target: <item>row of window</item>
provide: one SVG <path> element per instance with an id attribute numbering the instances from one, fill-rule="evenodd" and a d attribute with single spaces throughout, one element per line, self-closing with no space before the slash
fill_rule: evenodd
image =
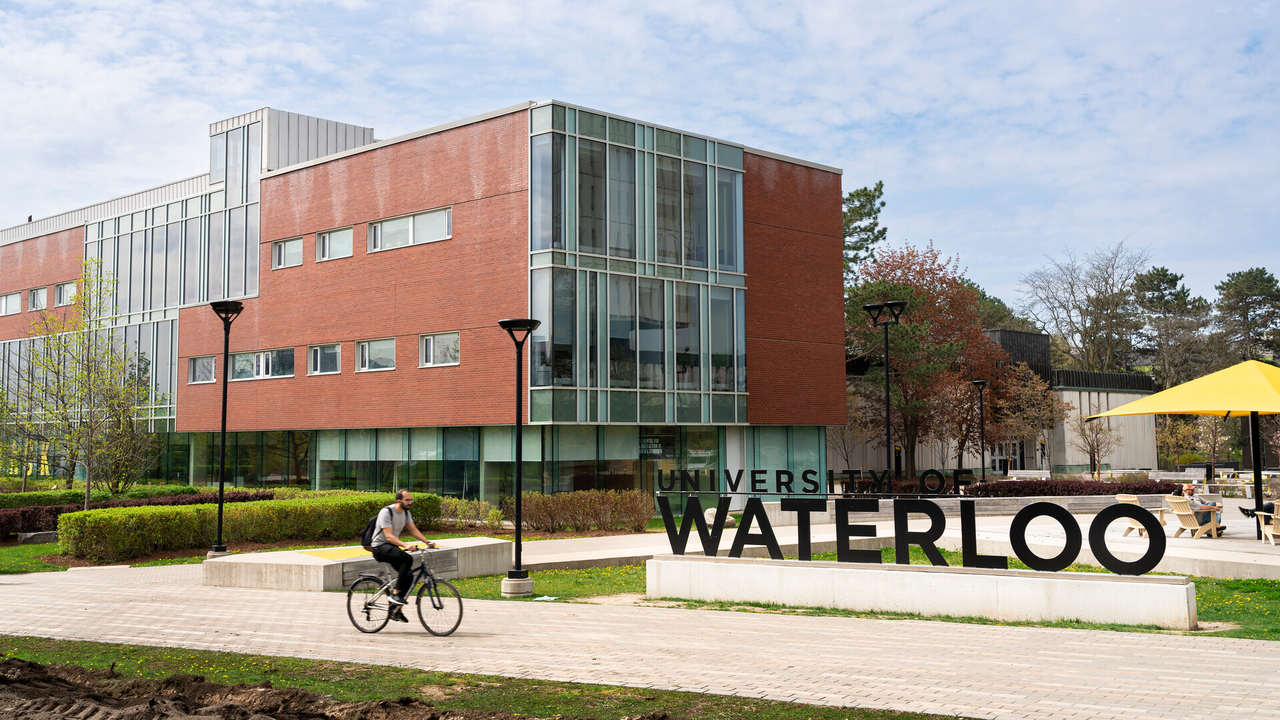
<path id="1" fill-rule="evenodd" d="M 230 356 L 231 380 L 246 380 L 294 376 L 294 348 L 281 349 L 234 354 Z M 419 367 L 460 365 L 459 332 L 419 335 Z M 355 372 L 372 372 L 396 369 L 396 338 L 386 338 L 355 342 Z M 307 375 L 339 374 L 341 365 L 341 343 L 308 346 L 307 352 Z M 216 356 L 190 357 L 188 384 L 216 383 Z"/>
<path id="2" fill-rule="evenodd" d="M 21 291 L 0 296 L 0 316 L 18 314 L 21 310 Z M 55 285 L 55 306 L 59 307 L 72 304 L 76 294 L 76 284 L 72 282 Z M 39 311 L 47 308 L 47 286 L 28 290 L 28 311 Z"/>
<path id="3" fill-rule="evenodd" d="M 451 207 L 368 223 L 366 252 L 371 253 L 412 245 L 441 241 L 452 237 L 452 216 Z M 317 233 L 315 261 L 319 262 L 352 256 L 353 247 L 353 228 L 346 228 Z M 278 269 L 302 265 L 303 247 L 302 237 L 273 242 L 271 267 Z"/>

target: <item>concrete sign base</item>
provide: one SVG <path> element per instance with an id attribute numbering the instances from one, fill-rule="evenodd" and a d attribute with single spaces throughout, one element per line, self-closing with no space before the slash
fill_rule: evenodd
<path id="1" fill-rule="evenodd" d="M 1189 631 L 1197 628 L 1195 586 L 1184 577 L 1168 576 L 1131 577 L 1105 574 L 894 565 L 663 555 L 647 562 L 647 594 L 650 599 L 669 598 L 710 601 L 753 602 L 803 607 L 827 607 L 872 612 L 890 612 L 988 618 L 1003 621 L 1074 621 L 1155 626 Z"/>

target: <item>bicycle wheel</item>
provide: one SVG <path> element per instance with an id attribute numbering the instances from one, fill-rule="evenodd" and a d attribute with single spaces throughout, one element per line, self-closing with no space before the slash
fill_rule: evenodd
<path id="1" fill-rule="evenodd" d="M 427 631 L 436 636 L 446 636 L 452 634 L 460 624 L 463 611 L 461 598 L 457 590 L 450 584 L 442 580 L 434 579 L 422 585 L 417 594 L 417 610 L 420 620 Z"/>
<path id="2" fill-rule="evenodd" d="M 359 578 L 351 587 L 348 594 L 347 608 L 350 620 L 357 629 L 365 633 L 375 633 L 381 630 L 389 621 L 390 604 L 387 594 L 383 592 L 384 584 L 372 578 Z"/>

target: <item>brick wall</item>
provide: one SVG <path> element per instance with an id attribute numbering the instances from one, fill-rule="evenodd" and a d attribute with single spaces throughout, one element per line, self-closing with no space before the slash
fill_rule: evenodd
<path id="1" fill-rule="evenodd" d="M 518 112 L 262 180 L 261 280 L 259 297 L 245 301 L 245 311 L 232 327 L 231 352 L 292 347 L 295 351 L 295 377 L 229 383 L 228 429 L 255 430 L 509 424 L 513 413 L 512 393 L 514 347 L 497 320 L 528 315 L 527 260 L 528 115 Z M 210 431 L 219 428 L 220 385 L 186 385 L 187 358 L 222 353 L 222 324 L 208 308 L 198 307 L 180 311 L 179 431 Z M 367 254 L 366 222 L 452 205 L 454 234 L 448 240 Z M 418 334 L 460 331 L 460 366 L 418 368 Z M 355 340 L 396 337 L 395 371 L 355 373 Z M 353 257 L 315 263 L 316 232 L 353 226 Z M 342 342 L 341 374 L 307 377 L 305 352 L 309 344 Z M 303 264 L 271 271 L 271 241 L 302 236 Z"/>
<path id="2" fill-rule="evenodd" d="M 84 227 L 70 229 L 34 238 L 0 247 L 0 296 L 15 292 L 23 292 L 19 314 L 0 317 L 0 340 L 9 340 L 28 336 L 34 315 L 28 311 L 27 290 L 47 286 L 46 303 L 48 308 L 54 309 L 56 284 L 76 280 L 80 277 L 84 251 Z"/>
<path id="3" fill-rule="evenodd" d="M 745 269 L 748 274 L 746 300 L 748 411 L 751 424 L 840 425 L 845 419 L 841 190 L 840 175 L 749 153 L 745 157 Z"/>

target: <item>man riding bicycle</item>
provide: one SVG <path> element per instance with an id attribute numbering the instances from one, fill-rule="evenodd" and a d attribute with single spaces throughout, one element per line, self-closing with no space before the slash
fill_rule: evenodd
<path id="1" fill-rule="evenodd" d="M 391 617 L 395 621 L 407 622 L 400 608 L 407 603 L 406 596 L 413 579 L 412 569 L 414 562 L 413 557 L 405 550 L 415 550 L 417 546 L 404 543 L 399 537 L 406 530 L 414 537 L 423 542 L 428 549 L 436 546 L 416 528 L 409 508 L 413 501 L 411 493 L 407 490 L 399 490 L 396 494 L 396 503 L 383 508 L 379 513 L 371 545 L 374 559 L 392 566 L 398 573 L 396 590 L 389 598 L 393 606 Z"/>

